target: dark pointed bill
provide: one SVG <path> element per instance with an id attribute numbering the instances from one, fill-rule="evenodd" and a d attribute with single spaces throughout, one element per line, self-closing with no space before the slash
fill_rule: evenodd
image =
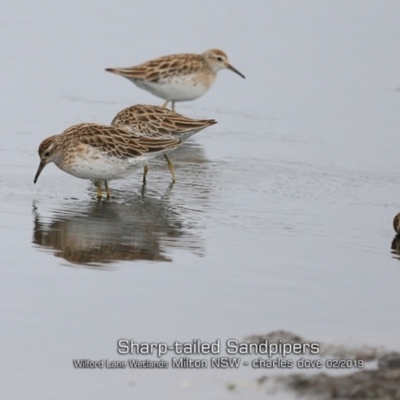
<path id="1" fill-rule="evenodd" d="M 240 76 L 245 79 L 245 76 L 231 65 L 229 63 L 227 67 L 227 68 L 232 71 L 239 75 Z"/>
<path id="2" fill-rule="evenodd" d="M 40 162 L 37 172 L 34 179 L 34 180 L 35 185 L 41 172 L 43 170 L 46 165 L 46 163 Z"/>

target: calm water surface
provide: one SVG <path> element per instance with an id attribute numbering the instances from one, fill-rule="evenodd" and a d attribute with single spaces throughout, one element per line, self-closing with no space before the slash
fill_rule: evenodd
<path id="1" fill-rule="evenodd" d="M 214 341 L 285 329 L 315 341 L 378 346 L 400 350 L 398 319 L 400 263 L 390 251 L 393 234 L 391 222 L 400 207 L 398 140 L 400 129 L 400 56 L 397 50 L 399 3 L 395 1 L 329 2 L 230 2 L 229 8 L 208 0 L 192 5 L 184 1 L 30 2 L 23 0 L 11 3 L 0 13 L 1 93 L 0 221 L 2 250 L 0 304 L 1 399 L 218 398 L 234 398 L 226 388 L 232 380 L 241 382 L 236 398 L 266 398 L 253 384 L 262 372 L 245 367 L 238 370 L 75 370 L 71 363 L 75 358 L 127 360 L 116 353 L 117 339 L 128 338 L 143 342 Z M 64 174 L 53 165 L 46 167 L 36 185 L 32 184 L 39 160 L 36 150 L 41 140 L 79 122 L 109 123 L 119 110 L 134 103 L 161 104 L 161 100 L 104 71 L 104 67 L 133 65 L 160 55 L 181 52 L 199 52 L 219 46 L 228 53 L 232 64 L 246 75 L 246 81 L 228 71 L 222 71 L 210 93 L 195 102 L 178 104 L 178 111 L 195 118 L 216 118 L 218 124 L 200 133 L 171 157 L 175 163 L 178 182 L 171 187 L 168 167 L 162 159 L 152 164 L 146 188 L 141 185 L 141 171 L 126 179 L 112 182 L 113 200 L 96 202 L 93 184 Z"/>

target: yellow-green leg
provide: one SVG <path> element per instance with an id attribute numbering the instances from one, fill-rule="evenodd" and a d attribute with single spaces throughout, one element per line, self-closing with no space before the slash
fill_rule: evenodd
<path id="1" fill-rule="evenodd" d="M 169 169 L 172 177 L 172 182 L 174 183 L 176 182 L 176 178 L 175 174 L 174 167 L 173 163 L 172 163 L 166 154 L 164 154 L 164 156 L 168 164 Z"/>
<path id="2" fill-rule="evenodd" d="M 144 166 L 143 182 L 144 185 L 146 182 L 146 178 L 149 168 L 147 164 Z"/>
<path id="3" fill-rule="evenodd" d="M 100 199 L 102 198 L 102 192 L 101 183 L 100 181 L 96 181 L 95 184 L 98 190 L 97 191 L 97 198 Z"/>
<path id="4" fill-rule="evenodd" d="M 174 111 L 175 111 L 175 101 L 171 101 L 171 110 Z M 171 100 L 166 100 L 164 104 L 162 106 L 163 108 L 167 108 L 167 106 L 170 101 Z"/>
<path id="5" fill-rule="evenodd" d="M 103 181 L 105 182 L 105 186 L 107 198 L 109 200 L 111 198 L 111 194 L 107 181 Z"/>

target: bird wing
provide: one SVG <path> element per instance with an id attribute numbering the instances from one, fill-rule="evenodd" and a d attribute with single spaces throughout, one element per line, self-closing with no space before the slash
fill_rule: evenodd
<path id="1" fill-rule="evenodd" d="M 124 109 L 116 115 L 111 123 L 112 126 L 119 127 L 128 127 L 134 132 L 151 137 L 164 137 L 168 136 L 177 137 L 194 132 L 196 132 L 216 123 L 214 119 L 208 120 L 199 120 L 186 117 L 175 112 L 162 107 L 143 105 L 135 105 Z"/>
<path id="2" fill-rule="evenodd" d="M 82 144 L 87 145 L 111 156 L 122 158 L 126 158 L 139 157 L 151 153 L 155 153 L 170 149 L 174 149 L 180 144 L 180 140 L 171 137 L 167 138 L 151 138 L 139 135 L 124 129 L 103 125 L 89 123 L 76 125 L 70 128 L 65 133 L 66 137 L 76 141 Z M 71 129 L 71 133 L 68 132 Z"/>
<path id="3" fill-rule="evenodd" d="M 191 74 L 201 69 L 203 60 L 201 55 L 191 54 L 182 54 L 180 55 L 173 55 L 161 57 L 144 63 L 139 65 L 125 68 L 107 68 L 106 71 L 111 72 L 129 79 L 136 80 L 143 80 L 149 82 L 156 82 L 165 77 L 177 74 L 181 75 L 184 74 Z"/>

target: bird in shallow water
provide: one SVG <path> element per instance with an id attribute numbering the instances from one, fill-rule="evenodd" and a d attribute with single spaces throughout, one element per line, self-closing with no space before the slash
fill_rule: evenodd
<path id="1" fill-rule="evenodd" d="M 222 50 L 216 49 L 212 49 L 200 54 L 181 54 L 165 56 L 152 60 L 136 66 L 124 68 L 107 68 L 106 71 L 114 73 L 130 80 L 140 88 L 148 91 L 154 95 L 165 100 L 163 107 L 167 106 L 170 101 L 172 104 L 171 110 L 175 110 L 175 102 L 189 101 L 199 98 L 207 92 L 215 81 L 218 71 L 222 69 L 229 69 L 245 79 L 245 76 L 231 65 L 229 63 L 227 55 Z"/>
<path id="2" fill-rule="evenodd" d="M 104 182 L 108 200 L 111 195 L 107 181 L 115 179 L 121 179 L 133 173 L 136 168 L 147 164 L 148 160 L 176 147 L 180 144 L 180 140 L 172 137 L 158 137 L 152 138 L 137 134 L 125 129 L 92 123 L 82 123 L 70 127 L 60 134 L 51 136 L 42 141 L 38 149 L 40 163 L 33 182 L 36 183 L 42 171 L 46 165 L 53 162 L 62 170 L 76 177 L 95 181 L 97 189 L 97 197 L 102 199 L 102 191 L 101 182 Z"/>
<path id="3" fill-rule="evenodd" d="M 205 119 L 199 120 L 186 117 L 162 107 L 147 105 L 135 105 L 125 108 L 116 115 L 111 123 L 112 126 L 127 129 L 132 133 L 154 138 L 174 138 L 180 140 L 180 144 L 164 153 L 164 156 L 167 161 L 171 174 L 173 183 L 176 179 L 173 165 L 166 153 L 174 150 L 181 145 L 191 136 L 207 127 L 217 123 L 214 119 Z M 143 181 L 145 183 L 149 165 L 145 164 L 144 168 Z"/>

